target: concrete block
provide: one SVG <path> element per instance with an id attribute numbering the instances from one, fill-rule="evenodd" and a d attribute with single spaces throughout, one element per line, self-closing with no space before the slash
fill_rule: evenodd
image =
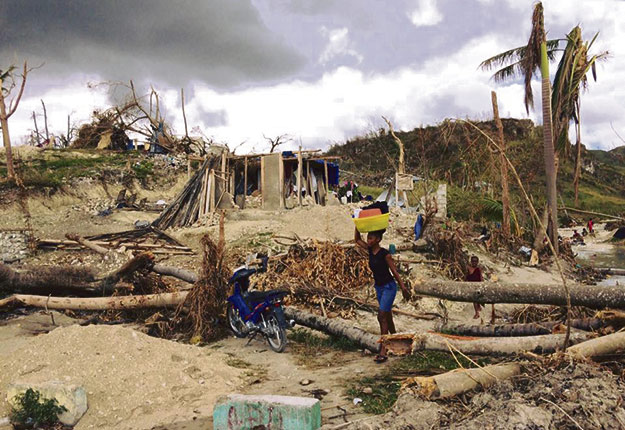
<path id="1" fill-rule="evenodd" d="M 59 415 L 59 421 L 65 425 L 74 426 L 80 419 L 88 409 L 86 392 L 84 388 L 76 385 L 65 384 L 59 381 L 51 381 L 49 382 L 32 384 L 26 383 L 13 383 L 8 386 L 6 397 L 7 402 L 13 407 L 17 406 L 14 400 L 16 396 L 23 393 L 29 388 L 40 392 L 43 397 L 49 399 L 53 398 L 57 400 L 58 404 L 65 407 L 67 411 Z"/>
<path id="2" fill-rule="evenodd" d="M 270 395 L 247 395 L 233 394 L 222 397 L 218 400 L 213 413 L 213 420 L 214 430 L 250 430 L 254 429 L 279 430 L 314 430 L 321 427 L 321 410 L 319 400 L 312 398 Z"/>

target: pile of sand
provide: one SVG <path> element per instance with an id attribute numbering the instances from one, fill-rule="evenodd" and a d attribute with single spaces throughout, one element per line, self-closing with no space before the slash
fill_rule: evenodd
<path id="1" fill-rule="evenodd" d="M 241 384 L 241 370 L 226 365 L 227 356 L 209 348 L 201 348 L 151 337 L 131 329 L 117 326 L 74 326 L 56 329 L 48 334 L 32 338 L 25 345 L 9 354 L 0 353 L 0 393 L 4 394 L 0 401 L 0 416 L 8 415 L 8 406 L 4 398 L 7 385 L 12 382 L 38 382 L 58 380 L 83 386 L 88 394 L 89 409 L 75 428 L 79 430 L 89 428 L 144 429 L 160 424 L 191 420 L 196 416 L 209 416 L 218 396 L 236 391 Z"/>

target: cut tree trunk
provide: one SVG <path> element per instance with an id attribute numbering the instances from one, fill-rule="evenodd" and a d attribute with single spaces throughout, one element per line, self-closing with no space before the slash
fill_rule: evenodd
<path id="1" fill-rule="evenodd" d="M 530 352 L 541 354 L 555 352 L 563 343 L 566 334 L 557 334 L 521 337 L 489 337 L 483 338 L 454 336 L 431 332 L 426 333 L 386 335 L 381 337 L 381 341 L 387 348 L 388 352 L 398 355 L 414 354 L 423 350 L 446 351 L 459 351 L 465 354 L 476 355 L 512 355 Z M 575 344 L 588 339 L 591 335 L 587 333 L 571 333 L 570 343 Z"/>
<path id="2" fill-rule="evenodd" d="M 28 271 L 20 272 L 15 271 L 10 267 L 0 263 L 0 291 L 11 293 L 57 295 L 93 296 L 99 291 L 98 287 L 92 283 L 94 279 L 92 272 L 87 269 L 68 267 L 50 267 L 34 268 Z"/>
<path id="3" fill-rule="evenodd" d="M 567 354 L 575 358 L 582 359 L 587 359 L 604 355 L 612 354 L 616 352 L 625 352 L 625 332 L 620 332 L 589 340 L 570 347 L 566 350 Z"/>
<path id="4" fill-rule="evenodd" d="M 378 352 L 380 348 L 379 340 L 380 336 L 372 334 L 361 329 L 353 326 L 339 319 L 327 318 L 289 307 L 285 307 L 285 313 L 286 317 L 294 320 L 298 324 L 333 335 L 342 336 L 356 342 L 365 348 L 373 352 Z"/>
<path id="5" fill-rule="evenodd" d="M 464 369 L 457 369 L 440 375 L 424 377 L 419 376 L 410 378 L 403 382 L 403 387 L 416 386 L 418 394 L 430 400 L 446 398 L 452 397 L 473 390 L 479 386 L 484 387 L 492 385 L 498 381 L 508 379 L 521 373 L 521 366 L 516 363 L 505 363 L 507 364 L 490 365 L 482 368 Z"/>
<path id="6" fill-rule="evenodd" d="M 83 238 L 76 234 L 68 233 L 66 235 L 67 239 L 74 241 L 95 252 L 102 255 L 107 255 L 112 251 L 99 245 L 98 245 L 91 241 Z"/>
<path id="7" fill-rule="evenodd" d="M 481 303 L 538 304 L 562 306 L 566 306 L 567 302 L 562 286 L 558 284 L 548 285 L 524 284 L 520 283 L 502 284 L 487 282 L 472 282 L 441 281 L 437 282 L 426 282 L 413 286 L 413 294 L 424 295 L 456 301 Z M 598 286 L 570 285 L 571 306 L 583 306 L 595 309 L 602 309 L 608 307 L 618 309 L 625 309 L 625 288 L 618 286 Z"/>
<path id="8" fill-rule="evenodd" d="M 126 278 L 138 271 L 150 268 L 154 260 L 154 256 L 152 252 L 144 252 L 127 261 L 121 267 L 103 278 L 100 283 L 100 290 L 103 294 L 107 294 L 111 292 L 114 285 L 124 278 Z"/>
<path id="9" fill-rule="evenodd" d="M 161 264 L 156 264 L 151 268 L 154 272 L 162 275 L 171 276 L 189 283 L 193 283 L 197 282 L 198 278 L 197 274 L 191 271 L 184 269 L 169 266 L 165 266 Z"/>
<path id="10" fill-rule="evenodd" d="M 54 297 L 30 295 L 13 295 L 0 301 L 0 308 L 20 305 L 51 309 L 84 310 L 128 310 L 148 308 L 175 307 L 184 301 L 189 292 L 178 292 L 174 293 L 167 293 L 143 295 L 110 297 L 79 298 Z"/>
<path id="11" fill-rule="evenodd" d="M 522 324 L 479 325 L 448 325 L 442 326 L 440 330 L 451 334 L 464 336 L 493 337 L 530 336 L 552 334 L 555 327 L 563 325 L 563 322 L 552 321 L 546 322 Z M 611 324 L 607 320 L 596 318 L 587 318 L 583 319 L 576 319 L 571 321 L 571 327 L 586 331 L 590 331 L 597 330 Z"/>

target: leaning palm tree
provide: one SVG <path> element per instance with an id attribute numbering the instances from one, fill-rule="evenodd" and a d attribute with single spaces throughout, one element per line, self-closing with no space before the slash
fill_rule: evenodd
<path id="1" fill-rule="evenodd" d="M 587 88 L 587 75 L 590 70 L 596 82 L 596 62 L 607 57 L 607 51 L 589 57 L 588 52 L 599 34 L 597 33 L 590 42 L 583 42 L 581 28 L 576 25 L 567 36 L 567 43 L 555 75 L 552 96 L 554 130 L 556 138 L 556 149 L 567 158 L 569 154 L 570 143 L 568 135 L 569 125 L 572 119 L 576 128 L 576 147 L 574 180 L 575 206 L 578 206 L 578 198 L 579 182 L 581 175 L 581 146 L 580 93 Z"/>
<path id="2" fill-rule="evenodd" d="M 549 60 L 554 57 L 554 48 L 557 47 L 558 41 L 547 41 L 545 29 L 542 3 L 538 2 L 535 6 L 532 17 L 532 28 L 527 45 L 523 48 L 518 48 L 502 53 L 483 62 L 480 67 L 487 69 L 512 62 L 514 62 L 495 73 L 495 80 L 502 80 L 519 74 L 524 77 L 525 87 L 525 96 L 524 100 L 527 113 L 533 106 L 533 94 L 531 86 L 531 82 L 535 72 L 540 69 L 542 81 L 542 99 L 543 133 L 544 139 L 543 144 L 547 194 L 547 203 L 549 214 L 549 221 L 548 234 L 555 250 L 557 253 L 557 201 L 555 156 L 552 131 L 551 92 L 551 85 L 549 75 Z M 551 57 L 549 52 L 551 47 Z"/>

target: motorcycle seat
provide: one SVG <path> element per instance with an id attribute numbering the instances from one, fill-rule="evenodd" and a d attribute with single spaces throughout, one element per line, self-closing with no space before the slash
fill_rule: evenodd
<path id="1" fill-rule="evenodd" d="M 269 297 L 274 296 L 282 298 L 288 294 L 288 291 L 282 290 L 271 290 L 267 291 L 248 291 L 247 296 L 248 300 L 257 302 L 262 301 Z"/>

